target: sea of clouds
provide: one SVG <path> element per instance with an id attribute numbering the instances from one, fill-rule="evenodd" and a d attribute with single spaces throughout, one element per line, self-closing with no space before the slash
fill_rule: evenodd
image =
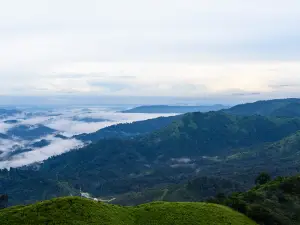
<path id="1" fill-rule="evenodd" d="M 98 130 L 114 124 L 125 123 L 144 120 L 154 118 L 161 116 L 171 116 L 167 114 L 155 114 L 123 113 L 119 112 L 120 108 L 100 107 L 74 107 L 60 108 L 52 108 L 42 109 L 28 108 L 22 109 L 20 113 L 2 118 L 0 120 L 0 133 L 2 137 L 0 137 L 0 168 L 20 167 L 45 160 L 52 156 L 58 155 L 68 151 L 83 147 L 85 144 L 72 136 L 85 133 L 92 133 Z M 7 137 L 3 137 L 19 126 L 25 126 L 26 130 L 35 129 L 39 126 L 41 126 L 55 130 L 55 132 L 43 135 L 33 140 L 29 140 L 19 135 L 18 137 L 11 135 Z M 43 140 L 46 141 L 50 144 L 40 147 L 31 147 L 36 143 Z M 14 120 L 14 123 L 7 123 L 8 120 Z M 57 136 L 59 134 L 68 138 Z"/>

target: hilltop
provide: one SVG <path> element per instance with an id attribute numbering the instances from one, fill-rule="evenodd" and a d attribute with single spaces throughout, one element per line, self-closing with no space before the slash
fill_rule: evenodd
<path id="1" fill-rule="evenodd" d="M 224 112 L 231 114 L 240 115 L 258 115 L 267 116 L 288 117 L 299 117 L 300 115 L 300 99 L 294 98 L 288 98 L 286 99 L 279 99 L 269 100 L 259 101 L 252 103 L 248 103 L 237 105 L 229 109 L 225 109 Z"/>
<path id="2" fill-rule="evenodd" d="M 121 112 L 126 113 L 179 113 L 198 112 L 203 112 L 216 111 L 227 108 L 229 107 L 223 105 L 217 104 L 218 105 L 204 106 L 181 106 L 161 105 L 149 105 L 141 106 L 130 109 Z"/>
<path id="3" fill-rule="evenodd" d="M 0 220 L 2 225 L 27 224 L 90 224 L 117 225 L 153 225 L 157 224 L 162 225 L 204 225 L 208 224 L 221 225 L 255 225 L 256 223 L 252 221 L 247 217 L 224 206 L 207 203 L 174 203 L 158 202 L 142 205 L 135 207 L 123 207 L 75 197 L 58 198 L 26 206 L 18 206 L 1 210 L 0 213 Z"/>

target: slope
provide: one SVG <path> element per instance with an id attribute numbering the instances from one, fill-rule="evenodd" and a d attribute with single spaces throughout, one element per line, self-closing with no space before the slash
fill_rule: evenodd
<path id="1" fill-rule="evenodd" d="M 182 225 L 186 224 L 193 225 L 209 224 L 222 225 L 226 224 L 237 225 L 254 225 L 255 223 L 245 216 L 230 209 L 223 206 L 205 203 L 163 203 L 159 202 L 143 205 L 136 207 L 123 207 L 72 197 L 55 199 L 27 206 L 19 206 L 6 209 L 0 211 L 0 220 L 2 225 L 27 224 L 92 224 L 115 225 L 151 225 L 157 224 L 164 225 Z"/>

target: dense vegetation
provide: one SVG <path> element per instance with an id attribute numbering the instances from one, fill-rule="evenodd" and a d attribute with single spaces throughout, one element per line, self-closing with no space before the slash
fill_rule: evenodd
<path id="1" fill-rule="evenodd" d="M 115 225 L 153 225 L 157 224 L 162 225 L 204 225 L 208 224 L 223 225 L 255 225 L 255 223 L 245 216 L 226 207 L 207 203 L 166 203 L 160 202 L 143 205 L 135 207 L 124 207 L 102 203 L 80 198 L 69 197 L 65 198 L 55 199 L 27 206 L 18 206 L 1 210 L 0 213 L 0 220 L 2 225 L 27 224 L 92 224 Z"/>
<path id="2" fill-rule="evenodd" d="M 239 115 L 258 115 L 269 116 L 290 117 L 299 117 L 300 115 L 300 99 L 292 98 L 288 99 L 279 99 L 263 101 L 259 101 L 252 103 L 248 103 L 235 106 L 229 109 L 223 110 L 227 113 Z"/>
<path id="3" fill-rule="evenodd" d="M 226 205 L 245 214 L 256 221 L 260 224 L 269 225 L 289 225 L 300 224 L 300 176 L 295 176 L 293 177 L 279 177 L 274 180 L 262 185 L 259 185 L 244 193 L 235 193 L 228 197 L 220 197 L 211 201 L 213 202 Z"/>

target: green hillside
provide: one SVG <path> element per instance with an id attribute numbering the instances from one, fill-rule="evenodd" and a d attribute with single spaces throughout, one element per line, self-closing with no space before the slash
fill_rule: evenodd
<path id="1" fill-rule="evenodd" d="M 27 224 L 37 225 L 44 224 L 92 224 L 115 225 L 152 225 L 156 224 L 163 225 L 208 225 L 212 224 L 217 225 L 255 225 L 255 223 L 245 216 L 224 206 L 206 203 L 167 203 L 159 202 L 142 205 L 135 207 L 124 207 L 102 203 L 74 197 L 68 197 L 41 202 L 33 205 L 25 206 L 18 206 L 5 209 L 0 211 L 0 220 L 2 225 Z"/>
<path id="2" fill-rule="evenodd" d="M 241 104 L 233 107 L 229 109 L 224 110 L 224 112 L 237 115 L 256 115 L 270 116 L 291 117 L 299 117 L 300 115 L 300 99 L 293 98 L 290 98 L 286 99 L 277 99 L 271 100 L 259 101 L 252 103 Z"/>
<path id="3" fill-rule="evenodd" d="M 216 199 L 211 202 L 213 202 L 226 205 L 245 214 L 256 221 L 260 224 L 269 225 L 291 225 L 300 224 L 300 176 L 295 176 L 293 177 L 279 177 L 274 180 L 262 185 L 257 186 L 249 191 L 242 193 L 238 193 L 234 194 L 227 198 L 222 198 Z"/>

